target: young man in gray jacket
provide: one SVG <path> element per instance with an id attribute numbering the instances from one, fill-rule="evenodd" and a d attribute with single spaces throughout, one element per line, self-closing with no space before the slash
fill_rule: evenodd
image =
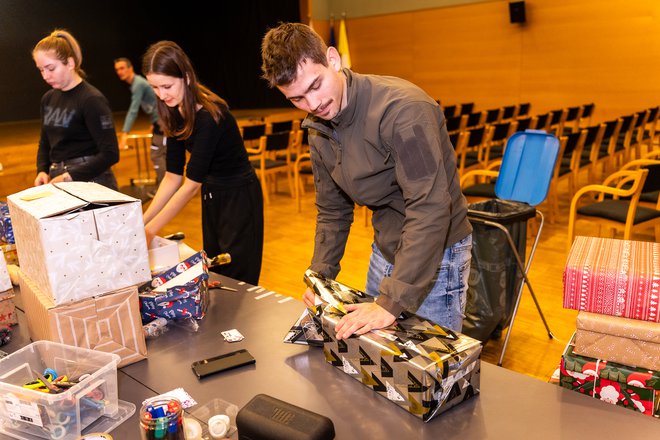
<path id="1" fill-rule="evenodd" d="M 374 241 L 367 280 L 366 293 L 377 297 L 374 303 L 347 305 L 348 314 L 341 319 L 336 328 L 338 340 L 391 325 L 403 309 L 460 332 L 464 313 L 472 243 L 471 226 L 467 218 L 467 203 L 460 190 L 455 154 L 445 127 L 445 119 L 437 103 L 418 87 L 400 78 L 360 74 L 342 68 L 340 55 L 334 47 L 327 47 L 321 38 L 308 26 L 297 23 L 286 23 L 268 31 L 262 42 L 263 76 L 272 86 L 276 87 L 297 107 L 309 113 L 301 127 L 308 128 L 318 212 L 314 252 L 310 268 L 330 278 L 337 277 L 353 217 L 354 203 L 368 206 L 373 212 Z M 313 305 L 313 294 L 308 289 L 303 296 L 307 306 Z"/>

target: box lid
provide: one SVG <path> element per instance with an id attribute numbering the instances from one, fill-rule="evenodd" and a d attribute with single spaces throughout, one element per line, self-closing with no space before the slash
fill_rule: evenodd
<path id="1" fill-rule="evenodd" d="M 102 185 L 92 182 L 64 182 L 44 185 L 27 189 L 9 196 L 8 199 L 14 204 L 39 219 L 46 218 L 73 211 L 91 204 L 107 205 L 139 201 L 134 198 L 110 189 Z"/>

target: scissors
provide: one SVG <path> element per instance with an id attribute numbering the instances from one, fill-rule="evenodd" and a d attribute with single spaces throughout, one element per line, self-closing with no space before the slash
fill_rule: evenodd
<path id="1" fill-rule="evenodd" d="M 62 391 L 58 386 L 51 382 L 54 376 L 50 373 L 43 375 L 35 370 L 33 370 L 33 374 L 38 378 L 36 380 L 29 382 L 23 385 L 24 388 L 33 389 L 33 390 L 47 393 L 51 392 L 58 393 Z M 64 380 L 67 377 L 62 376 Z"/>
<path id="2" fill-rule="evenodd" d="M 239 291 L 237 289 L 225 286 L 224 287 L 220 281 L 209 281 L 208 284 L 208 289 L 219 289 L 235 292 Z"/>

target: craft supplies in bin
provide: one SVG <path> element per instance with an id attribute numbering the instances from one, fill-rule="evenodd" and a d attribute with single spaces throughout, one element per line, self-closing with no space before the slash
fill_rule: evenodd
<path id="1" fill-rule="evenodd" d="M 48 341 L 36 341 L 0 360 L 0 432 L 12 437 L 22 439 L 44 438 L 60 440 L 74 440 L 88 432 L 109 432 L 128 418 L 135 412 L 135 404 L 118 400 L 117 373 L 118 355 L 81 348 Z"/>

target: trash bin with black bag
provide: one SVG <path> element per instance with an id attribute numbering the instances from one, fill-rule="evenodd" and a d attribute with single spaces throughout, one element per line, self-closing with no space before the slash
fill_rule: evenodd
<path id="1" fill-rule="evenodd" d="M 556 137 L 538 129 L 515 133 L 509 138 L 495 186 L 496 198 L 468 205 L 468 217 L 473 227 L 472 261 L 468 285 L 466 310 L 462 333 L 486 343 L 490 338 L 498 338 L 505 329 L 509 327 L 498 364 L 502 363 L 523 289 L 526 284 L 550 338 L 553 338 L 527 276 L 543 226 L 543 214 L 534 207 L 545 200 L 553 174 L 560 144 Z M 540 221 L 529 255 L 526 260 L 527 234 L 527 220 L 539 217 Z"/>
<path id="2" fill-rule="evenodd" d="M 472 257 L 467 296 L 466 317 L 463 324 L 463 332 L 468 335 L 485 343 L 490 339 L 497 339 L 510 321 L 518 288 L 523 280 L 522 272 L 518 266 L 511 246 L 502 230 L 479 221 L 473 221 L 473 238 Z M 525 260 L 526 248 L 527 220 L 536 217 L 536 209 L 526 204 L 512 202 L 505 200 L 492 199 L 481 202 L 470 204 L 469 209 L 471 220 L 476 217 L 498 223 L 507 229 L 513 240 L 521 260 Z"/>

